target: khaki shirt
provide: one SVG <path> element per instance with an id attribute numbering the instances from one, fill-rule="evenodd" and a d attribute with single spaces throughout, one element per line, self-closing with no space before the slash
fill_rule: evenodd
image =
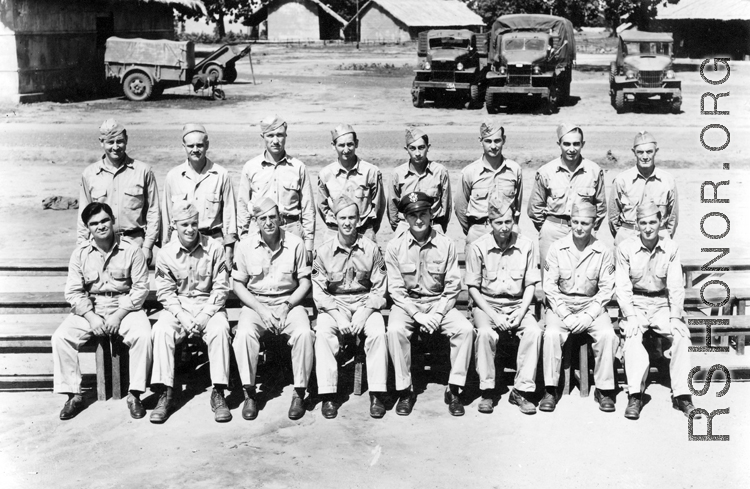
<path id="1" fill-rule="evenodd" d="M 639 205 L 643 202 L 653 201 L 659 208 L 662 214 L 662 228 L 667 229 L 670 236 L 674 236 L 678 222 L 678 197 L 676 184 L 672 176 L 659 168 L 655 168 L 652 174 L 647 178 L 640 173 L 637 167 L 633 167 L 619 174 L 614 180 L 610 197 L 609 210 L 610 229 L 614 237 L 623 223 L 634 227 L 637 221 L 636 212 Z"/>
<path id="2" fill-rule="evenodd" d="M 545 266 L 543 286 L 546 297 L 553 310 L 563 319 L 573 313 L 583 312 L 594 318 L 598 317 L 611 299 L 614 291 L 615 278 L 614 271 L 614 259 L 611 251 L 593 236 L 585 248 L 577 257 L 574 253 L 576 250 L 572 234 L 568 235 L 556 241 L 550 246 Z"/>
<path id="3" fill-rule="evenodd" d="M 236 250 L 232 278 L 246 286 L 249 291 L 255 295 L 264 296 L 282 296 L 291 294 L 298 287 L 299 279 L 311 276 L 311 267 L 307 265 L 306 251 L 302 240 L 291 233 L 287 233 L 282 229 L 279 249 L 273 252 L 263 240 L 259 232 L 247 235 L 240 243 Z"/>
<path id="4" fill-rule="evenodd" d="M 235 209 L 235 200 L 231 180 L 227 170 L 207 158 L 206 163 L 201 173 L 196 173 L 188 161 L 170 170 L 166 178 L 164 189 L 163 220 L 164 244 L 170 241 L 172 208 L 173 204 L 179 201 L 192 201 L 199 213 L 199 228 L 202 232 L 218 230 L 222 232 L 224 245 L 234 243 L 237 239 L 237 229 Z"/>
<path id="5" fill-rule="evenodd" d="M 643 244 L 639 235 L 621 242 L 616 250 L 616 297 L 623 315 L 627 317 L 635 314 L 633 289 L 649 292 L 658 292 L 666 290 L 667 298 L 670 310 L 670 318 L 682 318 L 685 294 L 679 248 L 675 241 L 668 239 L 660 239 L 651 252 Z"/>
<path id="6" fill-rule="evenodd" d="M 160 211 L 157 184 L 150 166 L 144 163 L 126 156 L 125 162 L 116 170 L 106 164 L 103 158 L 96 163 L 90 165 L 83 171 L 79 201 L 77 244 L 85 243 L 90 237 L 89 231 L 80 218 L 84 207 L 93 202 L 107 203 L 111 207 L 115 217 L 114 229 L 117 233 L 142 229 L 144 233 L 143 247 L 151 249 L 159 238 L 160 230 Z"/>
<path id="7" fill-rule="evenodd" d="M 526 237 L 513 232 L 505 250 L 499 247 L 492 233 L 487 233 L 466 247 L 466 268 L 465 279 L 466 285 L 478 288 L 483 295 L 494 298 L 501 298 L 501 296 L 509 296 L 520 299 L 526 287 L 540 283 L 539 256 L 537 243 Z M 502 297 L 506 299 L 511 297 Z"/>
<path id="8" fill-rule="evenodd" d="M 313 297 L 316 306 L 323 311 L 344 309 L 351 313 L 362 307 L 377 310 L 384 308 L 386 304 L 387 279 L 385 262 L 378 246 L 372 240 L 360 235 L 350 250 L 340 244 L 338 236 L 328 240 L 317 249 L 312 271 Z"/>
<path id="9" fill-rule="evenodd" d="M 429 161 L 425 169 L 425 173 L 421 175 L 417 174 L 410 161 L 399 166 L 394 171 L 387 202 L 388 216 L 392 229 L 396 230 L 399 223 L 405 220 L 403 215 L 398 210 L 400 201 L 403 195 L 413 192 L 420 191 L 432 197 L 434 201 L 432 208 L 433 214 L 433 223 L 440 225 L 444 232 L 447 228 L 452 208 L 451 193 L 449 173 L 443 165 L 435 162 Z"/>
<path id="10" fill-rule="evenodd" d="M 604 178 L 602 169 L 593 161 L 583 158 L 575 170 L 570 172 L 560 158 L 556 158 L 541 167 L 537 172 L 528 206 L 528 215 L 539 231 L 547 216 L 553 216 L 561 218 L 569 218 L 574 204 L 578 202 L 584 201 L 594 204 L 597 210 L 595 224 L 595 230 L 599 228 L 607 213 Z"/>
<path id="11" fill-rule="evenodd" d="M 514 219 L 517 223 L 520 216 L 523 191 L 522 169 L 515 161 L 505 158 L 497 169 L 493 170 L 489 163 L 482 157 L 464 168 L 461 173 L 461 188 L 455 198 L 455 213 L 464 232 L 467 233 L 470 227 L 469 218 L 480 220 L 488 218 L 488 203 L 491 198 L 512 203 L 515 209 Z"/>
<path id="12" fill-rule="evenodd" d="M 65 287 L 65 299 L 71 306 L 71 313 L 82 316 L 95 309 L 91 296 L 105 293 L 120 294 L 117 300 L 119 308 L 128 311 L 136 311 L 141 309 L 149 293 L 149 279 L 146 261 L 139 247 L 126 238 L 116 236 L 114 248 L 107 254 L 96 246 L 93 238 L 77 246 L 70 258 L 68 275 Z"/>
<path id="13" fill-rule="evenodd" d="M 436 305 L 431 310 L 443 316 L 454 307 L 461 288 L 461 278 L 454 241 L 433 229 L 426 243 L 420 246 L 409 230 L 388 243 L 385 256 L 388 278 L 388 289 L 394 303 L 412 316 L 426 309 L 420 305 Z"/>
<path id="14" fill-rule="evenodd" d="M 246 162 L 242 170 L 240 181 L 238 215 L 238 223 L 241 237 L 248 233 L 250 222 L 254 217 L 253 208 L 255 203 L 266 197 L 276 202 L 282 217 L 294 217 L 299 219 L 302 229 L 306 249 L 312 251 L 314 242 L 315 228 L 315 205 L 311 183 L 306 166 L 300 160 L 287 155 L 280 161 L 275 164 L 268 158 L 265 152 Z"/>
<path id="15" fill-rule="evenodd" d="M 385 202 L 382 175 L 379 169 L 373 165 L 358 158 L 357 162 L 353 168 L 347 171 L 337 160 L 322 169 L 318 176 L 318 186 L 320 197 L 318 203 L 318 211 L 326 226 L 333 229 L 338 229 L 334 213 L 332 209 L 333 202 L 343 194 L 347 195 L 358 205 L 360 214 L 360 229 L 368 227 L 378 230 L 384 213 Z"/>
<path id="16" fill-rule="evenodd" d="M 155 278 L 157 297 L 166 309 L 176 316 L 185 309 L 192 313 L 196 305 L 202 305 L 201 312 L 211 317 L 224 307 L 229 291 L 228 277 L 223 246 L 215 240 L 202 235 L 192 250 L 186 249 L 177 237 L 169 243 L 157 254 Z"/>

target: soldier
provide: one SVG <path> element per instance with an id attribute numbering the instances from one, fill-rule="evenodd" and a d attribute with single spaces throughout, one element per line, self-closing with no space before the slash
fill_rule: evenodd
<path id="1" fill-rule="evenodd" d="M 643 405 L 642 396 L 649 367 L 649 356 L 642 342 L 644 333 L 649 327 L 672 342 L 671 348 L 664 355 L 670 359 L 670 372 L 673 408 L 682 411 L 688 418 L 694 409 L 687 382 L 691 365 L 689 359 L 690 331 L 682 320 L 683 312 L 684 293 L 679 248 L 672 239 L 662 239 L 659 235 L 662 220 L 661 211 L 652 201 L 639 205 L 636 214 L 639 235 L 622 242 L 616 249 L 616 295 L 622 314 L 621 327 L 625 336 L 624 353 L 625 370 L 628 381 L 629 402 L 624 415 L 629 419 L 638 419 Z"/>
<path id="2" fill-rule="evenodd" d="M 251 222 L 257 217 L 252 212 L 254 204 L 266 197 L 275 202 L 279 208 L 281 225 L 283 229 L 303 239 L 309 266 L 312 262 L 315 230 L 315 205 L 310 178 L 306 166 L 302 161 L 287 154 L 285 147 L 287 135 L 287 123 L 277 115 L 267 117 L 260 122 L 261 136 L 265 144 L 265 152 L 246 162 L 242 170 L 239 194 L 238 221 L 241 236 L 245 236 L 252 227 L 257 230 L 257 225 Z"/>
<path id="3" fill-rule="evenodd" d="M 54 392 L 68 394 L 68 399 L 60 413 L 60 420 L 72 419 L 85 407 L 81 392 L 81 374 L 77 355 L 80 348 L 93 336 L 121 336 L 124 344 L 130 347 L 128 408 L 132 417 L 138 420 L 146 415 L 140 400 L 140 394 L 145 391 L 148 369 L 151 364 L 152 351 L 150 322 L 142 308 L 148 294 L 148 271 L 145 259 L 139 247 L 127 237 L 118 235 L 114 232 L 115 220 L 114 213 L 107 203 L 92 202 L 83 208 L 81 217 L 90 235 L 89 240 L 78 245 L 71 256 L 65 290 L 65 299 L 71 306 L 71 312 L 51 337 L 54 366 Z"/>
<path id="4" fill-rule="evenodd" d="M 216 422 L 229 422 L 232 418 L 224 397 L 224 390 L 228 384 L 230 352 L 230 329 L 224 305 L 229 292 L 227 268 L 223 247 L 219 241 L 204 235 L 199 231 L 199 210 L 189 200 L 174 203 L 171 213 L 172 225 L 179 239 L 173 239 L 162 249 L 157 258 L 155 279 L 158 298 L 164 308 L 153 330 L 154 358 L 152 384 L 160 384 L 162 388 L 157 405 L 150 417 L 151 423 L 164 423 L 174 408 L 173 393 L 175 345 L 184 341 L 187 337 L 202 336 L 208 348 L 211 381 L 214 386 L 210 399 L 210 403 Z"/>
<path id="5" fill-rule="evenodd" d="M 546 392 L 539 405 L 540 411 L 553 412 L 558 400 L 557 388 L 562 358 L 562 348 L 570 334 L 588 333 L 594 340 L 592 347 L 595 355 L 594 375 L 596 388 L 595 397 L 601 411 L 615 412 L 614 396 L 616 387 L 613 366 L 614 357 L 619 343 L 606 308 L 613 295 L 615 278 L 613 253 L 591 234 L 598 211 L 595 206 L 585 201 L 573 205 L 571 216 L 572 233 L 551 244 L 545 266 L 544 289 L 549 306 L 546 311 L 546 324 L 543 355 Z"/>
<path id="6" fill-rule="evenodd" d="M 653 201 L 657 204 L 663 218 L 660 228 L 662 238 L 674 236 L 678 222 L 678 195 L 674 178 L 667 172 L 655 166 L 658 147 L 655 139 L 649 132 L 641 131 L 636 135 L 632 150 L 636 158 L 636 166 L 619 174 L 614 180 L 609 205 L 609 223 L 611 232 L 615 239 L 615 246 L 626 240 L 639 235 L 636 225 L 636 209 L 643 202 Z"/>
<path id="7" fill-rule="evenodd" d="M 520 166 L 514 161 L 503 157 L 502 150 L 506 140 L 503 127 L 493 122 L 482 122 L 479 139 L 483 148 L 483 156 L 463 169 L 461 173 L 461 188 L 457 193 L 455 199 L 455 212 L 466 237 L 467 244 L 492 231 L 488 218 L 488 201 L 493 198 L 509 202 L 516 211 L 514 217 L 514 231 L 518 234 L 518 225 L 522 200 L 523 189 L 522 172 Z"/>
<path id="8" fill-rule="evenodd" d="M 186 124 L 182 130 L 183 146 L 187 155 L 186 162 L 170 170 L 166 177 L 164 189 L 163 220 L 164 246 L 171 240 L 172 207 L 179 202 L 191 202 L 199 212 L 199 231 L 201 235 L 217 239 L 224 245 L 227 268 L 232 267 L 234 243 L 238 240 L 235 207 L 235 199 L 230 177 L 226 169 L 210 160 L 207 156 L 209 141 L 206 129 L 201 124 Z"/>
<path id="9" fill-rule="evenodd" d="M 410 228 L 399 210 L 400 202 L 404 196 L 414 192 L 424 193 L 431 197 L 433 203 L 431 214 L 434 220 L 433 224 L 438 225 L 445 233 L 450 219 L 452 205 L 449 173 L 443 165 L 429 160 L 427 155 L 430 147 L 428 135 L 418 128 L 408 128 L 405 135 L 406 144 L 405 148 L 409 155 L 409 161 L 395 169 L 387 202 L 388 210 L 388 217 L 392 228 L 398 237 Z"/>
<path id="10" fill-rule="evenodd" d="M 285 336 L 292 350 L 292 363 L 294 378 L 294 391 L 288 415 L 292 421 L 301 418 L 305 412 L 303 400 L 312 368 L 314 350 L 313 346 L 315 335 L 311 329 L 307 312 L 301 304 L 311 288 L 311 268 L 306 259 L 305 243 L 295 235 L 281 229 L 281 217 L 276 202 L 268 198 L 263 198 L 255 202 L 253 213 L 259 228 L 252 231 L 240 243 L 233 276 L 233 290 L 243 304 L 234 341 L 233 347 L 245 393 L 245 401 L 242 412 L 243 418 L 249 420 L 255 419 L 258 414 L 255 384 L 261 338 L 268 332 Z"/>
<path id="11" fill-rule="evenodd" d="M 454 306 L 461 287 L 461 282 L 454 241 L 433 229 L 432 220 L 433 198 L 422 192 L 409 192 L 401 198 L 399 209 L 408 223 L 409 230 L 388 243 L 385 259 L 387 269 L 389 291 L 394 304 L 391 310 L 387 332 L 388 346 L 396 377 L 396 389 L 400 391 L 396 409 L 398 415 L 407 415 L 411 413 L 415 401 L 410 370 L 411 364 L 411 348 L 410 339 L 415 327 L 428 334 L 438 332 L 450 338 L 451 352 L 451 369 L 448 387 L 445 392 L 445 401 L 452 416 L 464 415 L 464 407 L 459 397 L 459 388 L 464 386 L 471 357 L 472 342 L 474 337 L 472 325 Z"/>
<path id="12" fill-rule="evenodd" d="M 318 248 L 312 271 L 313 297 L 319 313 L 315 330 L 316 335 L 315 350 L 318 392 L 325 397 L 321 412 L 325 418 L 336 418 L 338 406 L 335 396 L 338 384 L 338 367 L 335 357 L 339 350 L 340 338 L 350 334 L 356 336 L 364 332 L 367 367 L 367 380 L 371 396 L 370 415 L 374 418 L 382 418 L 386 412 L 381 395 L 386 389 L 388 354 L 384 321 L 380 311 L 386 304 L 385 296 L 387 286 L 386 269 L 380 249 L 373 241 L 357 233 L 359 225 L 359 212 L 357 203 L 345 194 L 333 202 L 333 210 L 337 223 L 337 236 L 328 240 Z"/>
<path id="13" fill-rule="evenodd" d="M 570 214 L 574 203 L 588 202 L 596 206 L 597 214 L 593 229 L 597 231 L 606 215 L 605 186 L 602 169 L 594 162 L 582 157 L 581 152 L 585 144 L 582 129 L 578 126 L 562 123 L 557 129 L 558 144 L 561 150 L 561 156 L 547 163 L 537 171 L 533 188 L 528 205 L 528 214 L 539 233 L 541 265 L 545 263 L 547 251 L 552 243 L 570 233 Z"/>
<path id="14" fill-rule="evenodd" d="M 318 205 L 318 211 L 329 230 L 328 237 L 336 237 L 337 227 L 336 217 L 332 209 L 334 201 L 342 195 L 346 195 L 355 201 L 361 212 L 359 232 L 375 242 L 375 235 L 379 229 L 385 208 L 385 199 L 381 172 L 377 167 L 359 158 L 356 154 L 358 143 L 357 134 L 350 125 L 343 124 L 337 126 L 331 133 L 333 146 L 338 156 L 338 160 L 325 167 L 318 175 L 318 183 L 320 198 Z"/>
<path id="15" fill-rule="evenodd" d="M 115 233 L 129 237 L 132 242 L 141 248 L 148 264 L 152 260 L 152 249 L 160 235 L 160 215 L 158 191 L 156 181 L 150 166 L 127 155 L 128 134 L 125 128 L 112 119 L 102 122 L 99 140 L 105 153 L 99 161 L 88 166 L 83 172 L 79 203 L 79 216 L 77 238 L 77 244 L 87 243 L 90 236 L 88 228 L 80 217 L 83 210 L 89 203 L 96 202 L 108 203 L 116 216 Z"/>
<path id="16" fill-rule="evenodd" d="M 510 201 L 506 199 L 492 199 L 488 204 L 488 217 L 492 231 L 480 237 L 466 247 L 466 282 L 470 296 L 474 302 L 473 313 L 476 330 L 475 353 L 482 397 L 477 410 L 482 413 L 493 413 L 493 391 L 495 387 L 495 354 L 500 332 L 516 333 L 520 338 L 514 387 L 509 396 L 509 402 L 518 406 L 523 414 L 535 414 L 536 408 L 529 399 L 536 389 L 535 381 L 542 336 L 542 331 L 530 308 L 540 276 L 537 246 L 535 242 L 513 231 L 516 213 Z"/>

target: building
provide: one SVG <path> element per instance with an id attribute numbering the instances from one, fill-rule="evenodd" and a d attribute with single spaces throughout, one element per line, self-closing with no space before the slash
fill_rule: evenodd
<path id="1" fill-rule="evenodd" d="M 750 56 L 750 0 L 669 0 L 658 4 L 656 17 L 651 21 L 650 30 L 672 32 L 675 40 L 675 56 L 684 57 L 702 59 L 717 56 L 729 57 L 733 59 L 742 59 Z"/>
<path id="2" fill-rule="evenodd" d="M 339 40 L 343 39 L 343 31 L 346 21 L 329 7 L 320 0 L 270 0 L 267 4 L 263 5 L 246 18 L 245 24 L 251 26 L 257 26 L 265 21 L 265 28 L 258 29 L 265 32 L 268 40 L 279 41 L 302 41 Z"/>
<path id="3" fill-rule="evenodd" d="M 5 101 L 35 101 L 73 96 L 92 96 L 105 88 L 104 49 L 106 39 L 111 36 L 131 38 L 174 39 L 174 21 L 173 8 L 192 10 L 205 10 L 202 2 L 195 0 L 0 0 L 0 97 Z"/>
<path id="4" fill-rule="evenodd" d="M 345 28 L 346 40 L 369 42 L 404 42 L 417 39 L 419 32 L 436 28 L 449 29 L 457 29 L 466 28 L 479 33 L 485 27 L 481 17 L 469 9 L 465 3 L 455 0 L 370 0 L 358 11 Z"/>

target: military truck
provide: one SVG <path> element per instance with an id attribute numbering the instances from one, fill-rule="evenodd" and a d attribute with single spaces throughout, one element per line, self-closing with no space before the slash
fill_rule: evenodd
<path id="1" fill-rule="evenodd" d="M 486 73 L 484 84 L 486 88 L 485 103 L 488 113 L 493 114 L 498 112 L 500 106 L 506 106 L 526 101 L 531 97 L 541 99 L 546 105 L 547 112 L 552 113 L 569 98 L 573 66 L 576 55 L 574 32 L 572 24 L 569 20 L 556 16 L 537 14 L 514 14 L 499 17 L 493 24 L 489 40 L 489 69 Z"/>
<path id="2" fill-rule="evenodd" d="M 680 113 L 682 99 L 681 90 L 681 81 L 677 79 L 673 66 L 673 38 L 671 33 L 646 32 L 635 30 L 626 30 L 619 34 L 617 56 L 610 66 L 610 89 L 611 103 L 619 114 L 637 104 L 663 104 L 674 113 Z"/>
<path id="3" fill-rule="evenodd" d="M 413 105 L 419 108 L 428 100 L 434 101 L 451 99 L 464 102 L 468 100 L 470 107 L 478 109 L 483 106 L 483 95 L 480 84 L 482 78 L 481 73 L 487 62 L 487 34 L 478 34 L 466 29 L 458 30 L 441 29 L 421 32 L 418 41 L 418 52 L 420 69 L 416 70 L 411 92 Z"/>

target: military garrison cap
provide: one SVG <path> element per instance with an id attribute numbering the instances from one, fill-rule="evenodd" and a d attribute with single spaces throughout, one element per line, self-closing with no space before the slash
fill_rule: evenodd
<path id="1" fill-rule="evenodd" d="M 266 133 L 277 129 L 281 127 L 287 127 L 286 121 L 276 114 L 274 114 L 266 117 L 260 121 L 261 135 Z"/>
<path id="2" fill-rule="evenodd" d="M 340 137 L 347 134 L 354 134 L 356 140 L 356 133 L 351 125 L 347 124 L 339 124 L 331 133 L 332 141 L 334 142 Z"/>
<path id="3" fill-rule="evenodd" d="M 338 215 L 340 211 L 351 206 L 355 206 L 357 208 L 357 212 L 359 215 L 359 208 L 356 202 L 349 197 L 345 194 L 342 194 L 339 198 L 335 199 L 332 206 L 332 210 L 334 213 L 334 215 Z"/>
<path id="4" fill-rule="evenodd" d="M 575 203 L 572 207 L 571 216 L 587 217 L 596 218 L 596 207 L 589 202 L 582 201 Z"/>
<path id="5" fill-rule="evenodd" d="M 406 129 L 405 136 L 405 143 L 407 147 L 414 142 L 426 136 L 426 133 L 419 128 L 413 127 L 409 127 L 411 128 Z"/>
<path id="6" fill-rule="evenodd" d="M 188 123 L 183 126 L 182 135 L 183 139 L 189 134 L 193 132 L 198 132 L 207 135 L 207 132 L 205 128 L 202 124 L 192 123 Z"/>
<path id="7" fill-rule="evenodd" d="M 176 222 L 188 219 L 199 215 L 198 211 L 192 203 L 187 201 L 178 201 L 173 205 L 172 214 L 172 221 Z"/>
<path id="8" fill-rule="evenodd" d="M 635 137 L 633 145 L 634 148 L 642 144 L 656 143 L 657 142 L 653 135 L 646 131 L 640 131 Z"/>
<path id="9" fill-rule="evenodd" d="M 106 119 L 99 128 L 100 134 L 99 140 L 103 142 L 112 139 L 121 134 L 126 133 L 126 128 L 113 119 Z"/>
<path id="10" fill-rule="evenodd" d="M 480 126 L 480 138 L 484 139 L 499 131 L 504 135 L 504 130 L 503 126 L 493 121 L 484 121 Z"/>
<path id="11" fill-rule="evenodd" d="M 266 196 L 259 201 L 254 204 L 253 209 L 253 215 L 256 217 L 262 216 L 274 208 L 278 208 L 276 202 Z"/>
<path id="12" fill-rule="evenodd" d="M 557 137 L 558 142 L 567 134 L 574 131 L 579 131 L 583 139 L 583 132 L 580 126 L 575 125 L 567 123 L 563 123 L 558 126 L 556 131 Z"/>
<path id="13" fill-rule="evenodd" d="M 506 214 L 509 210 L 513 211 L 512 206 L 512 201 L 505 199 L 491 198 L 488 203 L 488 219 L 493 220 L 499 218 Z"/>
<path id="14" fill-rule="evenodd" d="M 645 202 L 638 206 L 636 215 L 638 220 L 651 216 L 660 212 L 658 207 L 653 201 Z"/>

